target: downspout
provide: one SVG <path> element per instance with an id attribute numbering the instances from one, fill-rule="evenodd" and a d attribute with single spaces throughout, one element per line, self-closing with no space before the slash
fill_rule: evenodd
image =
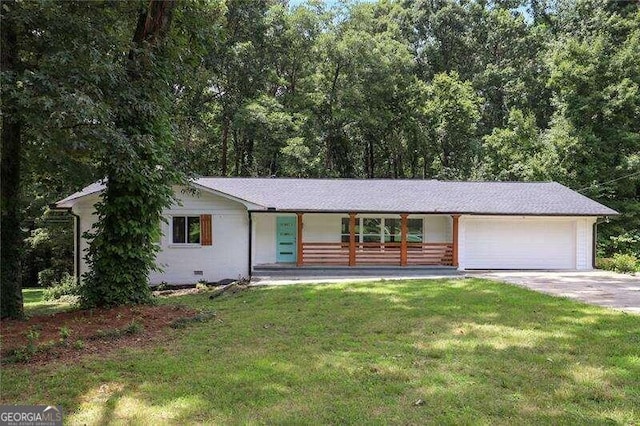
<path id="1" fill-rule="evenodd" d="M 592 234 L 592 269 L 596 269 L 597 246 L 597 235 L 598 223 L 603 223 L 601 222 L 607 219 L 605 218 L 606 219 L 597 218 L 593 225 Z"/>
<path id="2" fill-rule="evenodd" d="M 76 284 L 80 285 L 80 270 L 81 254 L 80 250 L 81 240 L 81 220 L 80 216 L 74 213 L 70 207 L 68 212 L 74 217 L 75 229 L 75 243 L 74 241 L 75 247 L 74 246 L 75 263 L 74 274 L 75 276 Z"/>
<path id="3" fill-rule="evenodd" d="M 249 223 L 248 230 L 249 228 L 248 235 L 249 239 L 248 240 L 248 270 L 249 280 L 251 279 L 252 271 L 252 238 L 253 234 L 252 225 L 252 213 L 249 209 L 248 213 L 248 217 Z"/>

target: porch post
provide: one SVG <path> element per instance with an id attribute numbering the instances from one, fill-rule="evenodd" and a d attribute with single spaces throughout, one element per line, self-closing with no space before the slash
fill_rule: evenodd
<path id="1" fill-rule="evenodd" d="M 303 213 L 297 212 L 297 236 L 296 240 L 297 246 L 297 258 L 296 262 L 297 266 L 302 266 L 304 262 L 303 255 L 303 246 L 302 237 L 303 231 L 302 233 L 303 227 Z"/>
<path id="2" fill-rule="evenodd" d="M 356 262 L 355 239 L 356 215 L 356 213 L 349 213 L 349 257 L 348 266 L 355 266 Z"/>
<path id="3" fill-rule="evenodd" d="M 408 214 L 401 214 L 401 240 L 400 263 L 401 266 L 407 266 L 407 244 L 408 222 Z"/>
<path id="4" fill-rule="evenodd" d="M 460 215 L 452 215 L 453 220 L 452 237 L 452 266 L 457 267 L 460 265 L 458 260 L 459 254 L 458 250 L 459 228 L 459 219 Z"/>

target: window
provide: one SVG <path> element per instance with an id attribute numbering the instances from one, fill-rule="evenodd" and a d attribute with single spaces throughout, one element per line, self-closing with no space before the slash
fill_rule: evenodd
<path id="1" fill-rule="evenodd" d="M 363 218 L 362 235 L 362 242 L 380 242 L 381 240 L 380 236 L 381 230 L 381 225 L 382 221 L 381 219 Z"/>
<path id="2" fill-rule="evenodd" d="M 408 231 L 407 236 L 407 241 L 410 242 L 419 243 L 423 242 L 423 219 L 408 219 L 407 222 Z"/>
<path id="3" fill-rule="evenodd" d="M 341 233 L 341 241 L 349 243 L 350 239 L 350 218 L 342 218 Z M 360 219 L 356 217 L 355 222 L 355 241 L 356 243 L 360 241 Z"/>
<path id="4" fill-rule="evenodd" d="M 200 216 L 174 216 L 172 225 L 173 233 L 173 244 L 200 244 Z"/>
<path id="5" fill-rule="evenodd" d="M 355 232 L 356 242 L 391 242 L 400 243 L 402 238 L 401 231 L 401 218 L 356 218 L 356 223 Z M 419 243 L 423 241 L 423 219 L 412 218 L 414 219 L 407 219 L 407 242 Z M 342 218 L 341 237 L 341 242 L 349 242 L 349 218 Z"/>
<path id="6" fill-rule="evenodd" d="M 401 242 L 401 219 L 384 219 L 384 242 Z"/>

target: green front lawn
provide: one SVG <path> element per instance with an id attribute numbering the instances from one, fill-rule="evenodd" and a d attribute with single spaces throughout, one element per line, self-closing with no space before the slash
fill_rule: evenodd
<path id="1" fill-rule="evenodd" d="M 23 298 L 25 314 L 29 316 L 48 314 L 70 309 L 71 305 L 68 303 L 64 303 L 44 300 L 43 295 L 44 289 L 40 288 L 31 288 L 27 289 L 23 289 Z"/>
<path id="2" fill-rule="evenodd" d="M 174 423 L 281 423 L 478 424 L 567 424 L 612 423 L 633 424 L 640 422 L 640 317 L 539 294 L 521 288 L 478 279 L 464 279 L 259 288 L 233 296 L 210 300 L 205 294 L 163 299 L 161 303 L 178 303 L 217 311 L 217 318 L 178 330 L 170 329 L 165 344 L 122 350 L 102 356 L 88 356 L 67 366 L 55 363 L 40 367 L 2 366 L 2 403 L 62 404 L 71 423 L 131 422 L 141 424 Z"/>

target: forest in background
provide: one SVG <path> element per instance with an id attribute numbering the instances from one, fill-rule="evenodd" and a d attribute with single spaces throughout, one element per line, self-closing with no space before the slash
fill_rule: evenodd
<path id="1" fill-rule="evenodd" d="M 116 170 L 126 175 L 139 165 L 130 159 L 153 158 L 158 170 L 172 171 L 171 180 L 195 176 L 246 176 L 538 181 L 555 180 L 623 213 L 600 227 L 600 255 L 622 252 L 640 255 L 640 2 L 587 0 L 434 0 L 328 3 L 313 1 L 294 7 L 277 0 L 200 1 L 177 2 L 161 57 L 149 56 L 142 61 L 159 62 L 148 85 L 132 89 L 132 71 L 121 65 L 132 55 L 131 40 L 141 2 L 28 1 L 2 3 L 3 224 L 6 228 L 4 198 L 10 188 L 20 188 L 20 222 L 23 286 L 50 285 L 73 267 L 71 223 L 47 212 L 48 205 Z M 121 129 L 135 129 L 121 125 L 130 105 L 155 116 L 146 127 L 163 142 L 131 148 Z M 6 144 L 6 134 L 18 124 L 19 150 Z M 15 164 L 20 158 L 20 182 L 8 180 L 4 172 Z M 158 178 L 155 169 L 140 169 L 139 180 Z M 159 86 L 170 88 L 166 95 L 160 95 Z"/>

